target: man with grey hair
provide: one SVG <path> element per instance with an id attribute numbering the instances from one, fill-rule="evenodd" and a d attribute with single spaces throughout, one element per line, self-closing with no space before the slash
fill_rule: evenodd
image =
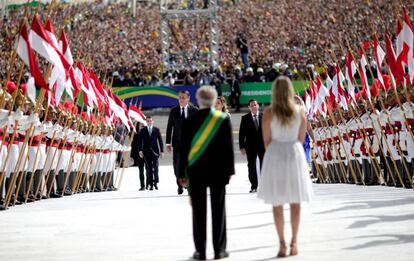
<path id="1" fill-rule="evenodd" d="M 179 174 L 180 180 L 183 186 L 187 186 L 191 198 L 193 222 L 193 237 L 196 250 L 192 257 L 197 260 L 206 260 L 206 240 L 207 188 L 210 189 L 211 206 L 213 233 L 213 243 L 216 260 L 230 256 L 226 250 L 226 240 L 225 187 L 229 182 L 231 175 L 235 174 L 233 143 L 231 122 L 227 114 L 221 112 L 213 109 L 217 96 L 216 90 L 210 86 L 203 86 L 198 89 L 196 96 L 200 110 L 196 113 L 183 121 L 181 139 L 183 146 L 180 156 L 179 167 Z"/>

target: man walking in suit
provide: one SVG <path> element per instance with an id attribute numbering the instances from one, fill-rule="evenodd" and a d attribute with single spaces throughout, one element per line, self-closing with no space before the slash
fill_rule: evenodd
<path id="1" fill-rule="evenodd" d="M 159 128 L 153 126 L 154 122 L 151 116 L 146 117 L 147 126 L 142 129 L 139 141 L 139 146 L 140 150 L 139 153 L 141 158 L 144 158 L 147 169 L 147 173 L 148 183 L 150 187 L 149 189 L 152 190 L 154 188 L 158 190 L 159 177 L 158 174 L 158 158 L 163 156 L 163 143 L 161 135 Z"/>
<path id="2" fill-rule="evenodd" d="M 179 105 L 172 108 L 170 112 L 167 125 L 166 138 L 166 144 L 167 152 L 171 153 L 172 150 L 173 154 L 173 161 L 174 173 L 176 177 L 178 189 L 178 193 L 180 196 L 183 192 L 183 188 L 180 183 L 178 177 L 178 165 L 179 157 L 182 145 L 181 138 L 181 129 L 183 120 L 187 118 L 197 112 L 198 110 L 197 108 L 189 104 L 190 98 L 190 93 L 184 90 L 179 92 Z"/>
<path id="3" fill-rule="evenodd" d="M 136 127 L 137 131 L 137 132 L 134 136 L 131 145 L 131 157 L 134 161 L 134 166 L 138 166 L 139 171 L 140 185 L 140 191 L 144 191 L 144 190 L 149 188 L 148 177 L 148 173 L 147 171 L 147 176 L 145 179 L 144 173 L 145 161 L 144 159 L 140 157 L 139 153 L 140 149 L 139 145 L 139 141 L 141 138 L 142 134 L 142 130 L 145 126 L 141 123 L 138 123 Z M 146 184 L 145 182 L 146 179 Z"/>
<path id="4" fill-rule="evenodd" d="M 241 105 L 240 104 L 240 98 L 241 94 L 240 83 L 237 77 L 236 73 L 232 73 L 231 76 L 230 80 L 228 82 L 230 86 L 231 92 L 230 96 L 228 97 L 230 102 L 230 106 L 233 108 L 235 108 L 235 112 L 239 112 L 240 110 Z"/>
<path id="5" fill-rule="evenodd" d="M 213 237 L 213 243 L 215 255 L 215 259 L 225 258 L 229 255 L 226 251 L 226 225 L 225 202 L 225 187 L 229 182 L 231 175 L 235 174 L 232 129 L 230 120 L 227 114 L 213 109 L 217 96 L 216 90 L 210 86 L 203 86 L 197 90 L 197 99 L 200 109 L 196 114 L 190 117 L 183 122 L 182 131 L 182 150 L 180 155 L 179 168 L 179 175 L 182 186 L 187 185 L 191 199 L 193 222 L 193 237 L 196 251 L 192 257 L 197 260 L 206 260 L 206 226 L 207 204 L 207 187 L 210 187 L 210 191 Z"/>
<path id="6" fill-rule="evenodd" d="M 260 169 L 262 164 L 263 158 L 265 151 L 262 134 L 262 129 L 261 125 L 262 121 L 262 113 L 259 112 L 259 105 L 256 100 L 253 99 L 249 101 L 249 107 L 250 112 L 242 117 L 240 125 L 239 136 L 239 144 L 242 155 L 247 155 L 248 165 L 249 180 L 251 184 L 251 188 L 250 193 L 257 192 L 258 182 L 256 161 L 258 156 L 260 163 Z"/>

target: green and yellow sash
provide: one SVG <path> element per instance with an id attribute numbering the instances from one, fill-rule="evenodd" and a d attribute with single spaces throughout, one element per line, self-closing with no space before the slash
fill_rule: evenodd
<path id="1" fill-rule="evenodd" d="M 221 112 L 214 109 L 211 109 L 207 117 L 197 132 L 192 140 L 191 147 L 188 157 L 188 166 L 192 166 L 199 158 L 204 152 L 217 132 L 222 123 L 226 118 L 228 114 Z"/>

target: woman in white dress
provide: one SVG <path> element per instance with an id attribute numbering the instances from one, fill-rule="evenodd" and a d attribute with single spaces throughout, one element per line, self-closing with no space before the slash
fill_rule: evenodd
<path id="1" fill-rule="evenodd" d="M 268 204 L 273 205 L 273 216 L 280 243 L 278 257 L 283 257 L 287 255 L 287 248 L 284 235 L 284 227 L 283 204 L 290 204 L 292 235 L 290 255 L 297 255 L 298 251 L 297 246 L 297 239 L 300 217 L 300 203 L 306 201 L 310 200 L 312 193 L 312 186 L 305 155 L 302 144 L 304 140 L 306 131 L 307 121 L 305 113 L 301 106 L 296 105 L 294 99 L 294 90 L 291 82 L 288 77 L 281 76 L 273 83 L 271 107 L 265 109 L 263 116 L 263 138 L 266 149 L 262 169 L 261 179 L 258 192 L 258 197 L 262 199 Z"/>

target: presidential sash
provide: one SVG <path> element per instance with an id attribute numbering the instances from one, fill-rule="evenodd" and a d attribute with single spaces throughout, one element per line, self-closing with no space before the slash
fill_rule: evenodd
<path id="1" fill-rule="evenodd" d="M 199 129 L 196 133 L 192 140 L 190 151 L 188 157 L 188 166 L 192 166 L 199 158 L 204 152 L 216 134 L 219 128 L 228 115 L 224 113 L 213 109 L 211 109 L 208 115 Z"/>

